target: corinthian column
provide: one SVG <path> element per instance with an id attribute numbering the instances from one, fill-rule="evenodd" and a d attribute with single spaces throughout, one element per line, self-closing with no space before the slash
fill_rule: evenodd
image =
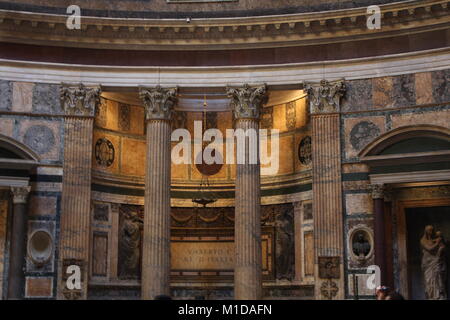
<path id="1" fill-rule="evenodd" d="M 246 83 L 243 88 L 228 88 L 227 92 L 232 102 L 234 114 L 236 121 L 236 130 L 240 129 L 250 133 L 245 136 L 244 163 L 239 163 L 239 153 L 237 157 L 238 161 L 236 172 L 235 203 L 235 251 L 236 257 L 234 275 L 234 292 L 235 299 L 261 299 L 262 293 L 262 264 L 261 241 L 260 200 L 260 174 L 259 151 L 259 126 L 260 110 L 263 104 L 267 101 L 266 86 L 250 88 Z M 250 139 L 252 130 L 255 130 L 254 140 Z M 256 163 L 250 163 L 252 158 L 256 159 Z M 250 153 L 256 151 L 256 156 Z M 251 148 L 250 143 L 256 144 Z"/>
<path id="2" fill-rule="evenodd" d="M 87 299 L 87 289 L 89 250 L 91 185 L 91 175 L 93 127 L 95 108 L 99 101 L 100 95 L 100 87 L 86 87 L 82 84 L 76 85 L 61 85 L 61 104 L 65 113 L 64 124 L 64 154 L 61 209 L 60 255 L 58 270 L 58 299 Z M 67 287 L 67 279 L 73 272 L 68 274 L 66 268 L 72 265 L 79 267 L 80 275 L 80 286 Z"/>
<path id="3" fill-rule="evenodd" d="M 13 187 L 12 190 L 14 209 L 13 210 L 13 217 L 11 237 L 10 259 L 9 263 L 8 284 L 8 299 L 22 299 L 24 292 L 24 268 L 26 249 L 26 234 L 27 216 L 26 212 L 28 195 L 30 191 L 30 187 Z"/>
<path id="4" fill-rule="evenodd" d="M 315 265 L 315 293 L 316 299 L 344 299 L 343 255 L 344 253 L 343 242 L 342 190 L 341 181 L 340 117 L 340 100 L 346 90 L 343 81 L 330 82 L 323 80 L 319 83 L 309 84 L 305 86 L 308 96 L 312 128 L 313 205 L 314 231 Z"/>
<path id="5" fill-rule="evenodd" d="M 159 87 L 153 88 L 140 88 L 140 96 L 144 103 L 146 117 L 147 145 L 147 152 L 145 186 L 145 206 L 143 240 L 142 278 L 141 287 L 142 299 L 153 299 L 159 295 L 170 295 L 170 194 L 171 172 L 171 120 L 173 108 L 177 99 L 177 88 L 165 89 Z"/>

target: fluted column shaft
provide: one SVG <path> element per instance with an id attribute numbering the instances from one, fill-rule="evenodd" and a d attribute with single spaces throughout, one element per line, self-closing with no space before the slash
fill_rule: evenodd
<path id="1" fill-rule="evenodd" d="M 171 125 L 169 121 L 161 120 L 152 120 L 147 122 L 147 162 L 145 182 L 146 187 L 145 192 L 144 239 L 143 244 L 142 279 L 142 299 L 153 299 L 158 295 L 170 295 L 170 283 L 169 279 L 170 275 L 170 185 L 171 169 L 170 146 Z"/>
<path id="2" fill-rule="evenodd" d="M 61 206 L 60 235 L 60 255 L 58 271 L 59 285 L 57 294 L 59 299 L 87 299 L 88 280 L 90 223 L 91 178 L 93 139 L 93 128 L 95 108 L 99 101 L 100 93 L 100 87 L 89 88 L 79 83 L 79 85 L 61 85 L 61 96 L 62 106 L 65 112 L 64 129 L 64 156 Z M 71 288 L 67 287 L 67 279 L 69 275 L 66 271 L 71 264 L 80 268 L 80 287 Z"/>
<path id="3" fill-rule="evenodd" d="M 235 299 L 261 299 L 262 291 L 262 262 L 261 241 L 260 175 L 260 164 L 249 164 L 249 144 L 247 141 L 245 151 L 245 164 L 237 164 L 236 170 L 235 221 L 235 238 L 236 256 L 234 280 L 235 284 Z M 252 119 L 244 119 L 236 121 L 236 129 L 251 130 L 259 131 L 259 121 Z M 259 135 L 257 143 L 259 146 Z"/>
<path id="4" fill-rule="evenodd" d="M 320 83 L 306 84 L 306 89 L 308 93 L 309 107 L 311 115 L 312 159 L 313 201 L 314 236 L 315 266 L 315 299 L 344 299 L 344 286 L 343 263 L 344 248 L 343 241 L 343 224 L 341 170 L 340 104 L 340 99 L 346 90 L 343 81 L 330 82 L 323 79 Z"/>
<path id="5" fill-rule="evenodd" d="M 170 195 L 171 173 L 171 123 L 173 108 L 177 100 L 177 88 L 168 89 L 159 87 L 153 88 L 140 88 L 140 96 L 143 101 L 146 113 L 147 147 L 145 187 L 145 203 L 143 241 L 143 247 L 141 293 L 142 299 L 149 300 L 161 295 L 170 296 Z"/>
<path id="6" fill-rule="evenodd" d="M 244 84 L 243 88 L 228 88 L 227 93 L 230 98 L 236 122 L 236 130 L 242 130 L 245 134 L 245 149 L 236 148 L 244 152 L 243 163 L 239 161 L 241 155 L 237 155 L 235 198 L 235 250 L 234 291 L 235 299 L 245 300 L 262 298 L 262 267 L 261 236 L 260 177 L 259 142 L 259 126 L 260 112 L 263 104 L 267 102 L 267 90 L 266 85 L 255 87 Z M 251 139 L 253 132 L 256 139 Z"/>
<path id="7" fill-rule="evenodd" d="M 27 200 L 30 189 L 30 187 L 14 187 L 12 190 L 14 207 L 13 208 L 13 216 L 11 238 L 11 242 L 9 263 L 8 284 L 8 299 L 22 299 L 24 292 L 24 271 L 26 247 L 27 213 Z"/>

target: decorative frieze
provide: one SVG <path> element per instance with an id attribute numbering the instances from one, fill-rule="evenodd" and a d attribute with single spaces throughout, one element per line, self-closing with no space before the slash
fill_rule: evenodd
<path id="1" fill-rule="evenodd" d="M 261 86 L 255 87 L 250 87 L 247 83 L 241 88 L 227 88 L 227 94 L 231 99 L 231 106 L 232 104 L 235 119 L 259 119 L 261 111 L 262 106 L 267 102 L 268 98 L 267 91 L 267 87 L 265 84 Z"/>
<path id="2" fill-rule="evenodd" d="M 87 87 L 81 83 L 78 85 L 72 85 L 62 84 L 60 92 L 61 104 L 64 111 L 67 115 L 75 115 L 94 116 L 96 106 L 100 100 L 101 87 Z"/>
<path id="3" fill-rule="evenodd" d="M 115 47 L 126 49 L 132 47 L 140 49 L 160 49 L 174 46 L 209 47 L 216 45 L 225 45 L 242 48 L 256 47 L 257 43 L 271 44 L 282 41 L 287 42 L 306 40 L 320 41 L 324 38 L 331 39 L 341 38 L 350 39 L 361 34 L 367 34 L 366 28 L 361 28 L 361 22 L 367 20 L 367 7 L 358 7 L 341 10 L 329 10 L 325 12 L 305 12 L 287 15 L 268 16 L 255 19 L 251 17 L 231 17 L 224 19 L 195 18 L 195 23 L 188 23 L 183 19 L 150 19 L 134 18 L 112 19 L 84 16 L 80 31 L 66 29 L 66 15 L 57 16 L 40 13 L 28 13 L 7 11 L 0 13 L 0 30 L 7 34 L 14 31 L 20 42 L 34 42 L 45 34 L 49 41 L 56 40 L 70 46 L 77 42 L 82 31 L 85 43 L 98 48 Z M 424 0 L 410 2 L 379 4 L 383 21 L 383 31 L 372 32 L 374 37 L 386 30 L 399 33 L 405 29 L 405 25 L 409 28 L 417 28 L 446 22 L 448 14 L 448 5 L 446 1 L 438 0 Z M 56 35 L 54 30 L 60 30 Z M 196 42 L 195 46 L 190 42 Z"/>
<path id="4" fill-rule="evenodd" d="M 144 104 L 146 117 L 146 121 L 153 120 L 171 120 L 173 111 L 173 108 L 177 101 L 178 88 L 163 88 L 159 86 L 153 88 L 147 88 L 141 87 L 139 91 L 140 98 L 142 99 Z"/>

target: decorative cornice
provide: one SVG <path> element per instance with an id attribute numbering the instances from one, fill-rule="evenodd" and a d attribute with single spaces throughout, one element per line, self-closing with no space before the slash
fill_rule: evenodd
<path id="1" fill-rule="evenodd" d="M 366 26 L 367 12 L 365 7 L 359 8 L 308 13 L 254 17 L 199 19 L 193 19 L 188 23 L 183 19 L 126 19 L 83 16 L 80 30 L 70 30 L 66 28 L 67 15 L 47 14 L 0 10 L 0 41 L 39 44 L 52 43 L 59 46 L 102 48 L 145 49 L 180 49 L 184 50 L 188 47 L 194 49 L 229 48 L 249 48 L 321 43 L 361 38 L 368 39 L 406 32 L 411 33 L 434 29 L 447 29 L 450 22 L 448 11 L 448 0 L 413 0 L 393 3 L 379 6 L 381 10 L 382 28 L 378 30 L 368 30 Z"/>
<path id="2" fill-rule="evenodd" d="M 81 83 L 77 85 L 72 85 L 62 84 L 60 91 L 61 105 L 66 115 L 77 116 L 94 116 L 96 106 L 99 102 L 100 98 L 101 88 L 99 87 L 86 87 Z"/>
<path id="3" fill-rule="evenodd" d="M 321 80 L 320 83 L 316 84 L 309 83 L 305 84 L 305 89 L 309 96 L 309 108 L 311 114 L 324 113 L 336 113 L 340 112 L 340 103 L 341 97 L 345 94 L 346 88 L 343 80 L 339 80 L 331 82 L 325 80 Z"/>
<path id="4" fill-rule="evenodd" d="M 30 185 L 26 187 L 13 187 L 11 188 L 11 192 L 13 196 L 13 203 L 16 204 L 26 204 L 27 202 L 28 196 L 31 189 Z"/>
<path id="5" fill-rule="evenodd" d="M 256 87 L 250 87 L 247 83 L 241 88 L 227 88 L 227 94 L 231 99 L 231 103 L 234 114 L 235 119 L 259 119 L 260 115 L 260 111 L 263 105 L 267 103 L 268 97 L 267 92 L 267 88 L 266 84 Z"/>
<path id="6" fill-rule="evenodd" d="M 140 87 L 139 92 L 140 97 L 143 101 L 143 103 L 145 108 L 146 118 L 147 121 L 152 120 L 171 120 L 174 106 L 177 102 L 177 98 L 178 88 L 163 88 L 158 85 L 158 86 L 154 88 L 150 88 Z"/>

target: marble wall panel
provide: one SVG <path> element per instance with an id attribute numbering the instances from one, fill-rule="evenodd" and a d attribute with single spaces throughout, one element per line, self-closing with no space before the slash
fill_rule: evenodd
<path id="1" fill-rule="evenodd" d="M 0 80 L 0 110 L 3 111 L 7 110 L 11 110 L 12 105 L 13 93 L 13 86 L 12 82 L 4 80 Z"/>
<path id="2" fill-rule="evenodd" d="M 19 124 L 20 127 L 19 132 L 19 139 L 39 155 L 41 159 L 50 160 L 60 160 L 62 148 L 61 139 L 61 121 L 33 120 L 21 120 Z"/>
<path id="3" fill-rule="evenodd" d="M 357 157 L 358 154 L 364 147 L 386 131 L 385 126 L 385 116 L 374 116 L 371 117 L 346 118 L 344 121 L 345 156 L 347 159 Z"/>
<path id="4" fill-rule="evenodd" d="M 346 212 L 348 215 L 357 214 L 373 214 L 373 202 L 370 194 L 366 193 L 356 193 L 354 194 L 346 194 L 345 197 Z"/>
<path id="5" fill-rule="evenodd" d="M 31 112 L 33 105 L 33 94 L 34 84 L 26 82 L 14 82 L 13 89 L 12 110 L 16 112 Z"/>
<path id="6" fill-rule="evenodd" d="M 60 99 L 60 86 L 53 84 L 44 84 L 38 83 L 33 86 L 32 102 L 32 106 L 33 112 L 47 114 L 62 114 Z"/>

